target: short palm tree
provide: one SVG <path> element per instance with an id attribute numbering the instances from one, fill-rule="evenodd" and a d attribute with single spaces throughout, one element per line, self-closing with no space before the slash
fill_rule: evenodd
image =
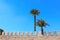
<path id="1" fill-rule="evenodd" d="M 47 24 L 48 26 L 50 25 L 46 23 L 43 19 L 39 19 L 37 22 L 37 26 L 41 27 L 41 34 L 43 35 L 44 34 L 43 27 L 45 27 Z"/>
<path id="2" fill-rule="evenodd" d="M 3 31 L 4 33 L 4 30 L 2 29 L 0 29 L 0 34 L 1 36 Z"/>
<path id="3" fill-rule="evenodd" d="M 32 9 L 30 12 L 34 17 L 34 31 L 36 31 L 36 14 L 37 16 L 40 12 L 36 9 Z"/>

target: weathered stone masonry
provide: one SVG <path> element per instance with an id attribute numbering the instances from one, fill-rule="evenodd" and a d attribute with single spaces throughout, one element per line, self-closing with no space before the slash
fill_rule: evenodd
<path id="1" fill-rule="evenodd" d="M 60 31 L 57 35 L 56 32 L 53 32 L 53 36 L 50 32 L 48 32 L 48 36 L 44 31 L 44 35 L 41 35 L 40 31 L 39 33 L 34 32 L 34 33 L 33 35 L 31 31 L 30 33 L 26 32 L 27 33 L 21 32 L 23 33 L 17 32 L 19 33 L 13 32 L 14 33 L 10 32 L 3 33 L 5 32 L 3 32 L 1 36 L 0 34 L 0 40 L 60 40 Z"/>

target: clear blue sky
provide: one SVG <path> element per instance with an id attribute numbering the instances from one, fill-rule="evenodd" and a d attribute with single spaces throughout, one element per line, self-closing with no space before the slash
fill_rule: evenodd
<path id="1" fill-rule="evenodd" d="M 45 29 L 44 27 L 44 31 L 48 32 L 49 31 L 54 32 L 52 31 L 57 31 L 57 33 L 60 29 L 60 0 L 0 0 L 0 27 L 2 30 L 3 28 L 5 32 L 31 32 L 29 31 L 33 32 L 34 30 L 34 23 L 33 25 L 34 21 L 33 17 L 30 13 L 30 10 L 34 8 L 38 9 L 41 13 L 37 16 L 37 20 L 38 19 L 42 18 L 43 19 L 49 24 L 50 24 L 49 28 L 47 25 Z M 40 30 L 40 27 L 37 26 L 37 32 L 41 31 Z"/>

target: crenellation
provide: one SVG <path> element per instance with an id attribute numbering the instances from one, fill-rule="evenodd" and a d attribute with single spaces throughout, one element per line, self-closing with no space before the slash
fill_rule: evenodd
<path id="1" fill-rule="evenodd" d="M 26 34 L 27 37 L 29 35 L 27 31 Z"/>
<path id="2" fill-rule="evenodd" d="M 53 35 L 56 36 L 56 31 L 55 32 L 54 30 Z"/>
<path id="3" fill-rule="evenodd" d="M 44 36 L 47 36 L 46 32 L 44 32 Z"/>
<path id="4" fill-rule="evenodd" d="M 13 34 L 11 31 L 9 35 L 12 36 Z"/>
<path id="5" fill-rule="evenodd" d="M 21 34 L 21 36 L 25 36 L 23 31 Z"/>
<path id="6" fill-rule="evenodd" d="M 2 32 L 2 36 L 6 35 L 5 34 L 5 32 Z"/>
<path id="7" fill-rule="evenodd" d="M 42 37 L 44 36 L 40 33 L 42 32 L 38 32 L 38 36 L 41 37 Z"/>
<path id="8" fill-rule="evenodd" d="M 9 34 L 10 33 L 6 32 L 5 35 L 8 36 Z"/>
<path id="9" fill-rule="evenodd" d="M 30 34 L 31 37 L 33 35 L 31 31 Z"/>
<path id="10" fill-rule="evenodd" d="M 59 40 L 60 38 L 60 31 L 57 35 L 55 30 L 51 36 L 51 32 L 49 31 L 47 36 L 46 32 L 45 31 L 43 36 L 41 33 L 41 32 L 36 33 L 38 32 L 34 32 L 33 35 L 31 31 L 30 33 L 27 32 L 23 33 L 25 32 L 19 33 L 21 32 L 15 33 L 17 32 L 9 32 L 11 33 L 7 32 L 2 32 L 2 35 L 0 36 L 0 40 L 4 40 L 2 39 L 6 40 L 10 39 L 9 40 L 13 39 L 11 40 L 18 40 L 16 39 L 20 40 L 18 39 L 23 40 L 57 40 L 58 39 Z"/>
<path id="11" fill-rule="evenodd" d="M 51 32 L 49 30 L 48 32 L 48 36 L 51 36 Z"/>
<path id="12" fill-rule="evenodd" d="M 60 37 L 60 30 L 58 33 L 58 37 Z"/>
<path id="13" fill-rule="evenodd" d="M 33 35 L 36 36 L 37 36 L 37 33 L 35 31 Z"/>
<path id="14" fill-rule="evenodd" d="M 13 35 L 16 36 L 17 34 L 18 33 L 14 32 Z"/>
<path id="15" fill-rule="evenodd" d="M 19 31 L 17 35 L 20 36 L 20 32 Z"/>
<path id="16" fill-rule="evenodd" d="M 17 36 L 21 35 L 39 35 L 37 36 L 41 35 L 40 36 L 42 35 L 41 32 L 36 33 L 38 32 L 34 32 L 34 34 L 31 32 L 30 33 L 26 32 L 24 33 L 23 31 L 22 33 L 18 32 L 17 33 L 15 32 L 9 32 L 11 33 L 8 32 L 4 33 L 6 32 L 2 32 L 2 35 L 11 35 L 9 36 L 16 35 L 14 36 L 19 35 Z M 51 34 L 51 32 L 48 32 L 48 35 L 47 35 L 45 31 L 44 34 L 45 36 L 50 36 Z M 55 37 L 57 35 L 55 31 L 54 30 L 53 34 Z M 58 35 L 60 35 L 60 32 L 58 32 Z"/>

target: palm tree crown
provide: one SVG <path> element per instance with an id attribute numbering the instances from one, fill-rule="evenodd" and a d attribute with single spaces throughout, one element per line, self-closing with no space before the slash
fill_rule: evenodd
<path id="1" fill-rule="evenodd" d="M 37 24 L 39 27 L 43 27 L 47 25 L 47 24 L 44 20 L 40 19 L 41 20 L 38 20 Z"/>
<path id="2" fill-rule="evenodd" d="M 33 9 L 29 12 L 34 15 L 38 15 L 40 13 L 37 9 Z"/>

